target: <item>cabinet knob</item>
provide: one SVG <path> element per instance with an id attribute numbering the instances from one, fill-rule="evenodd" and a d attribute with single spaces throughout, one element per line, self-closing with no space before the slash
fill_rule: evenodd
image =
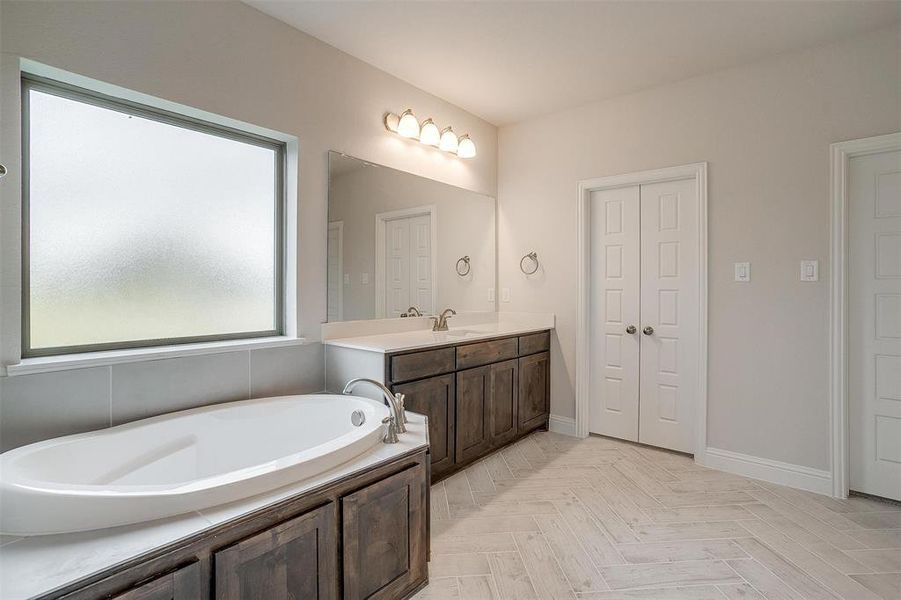
<path id="1" fill-rule="evenodd" d="M 654 328 L 651 326 L 647 326 L 642 329 L 643 334 L 650 336 L 654 333 Z"/>
<path id="2" fill-rule="evenodd" d="M 635 325 L 628 325 L 625 330 L 627 334 L 632 334 L 636 333 L 637 329 Z"/>

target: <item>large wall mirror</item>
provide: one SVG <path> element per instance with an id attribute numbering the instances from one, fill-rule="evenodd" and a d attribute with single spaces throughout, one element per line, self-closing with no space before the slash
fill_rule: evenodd
<path id="1" fill-rule="evenodd" d="M 448 307 L 461 311 L 494 311 L 496 278 L 496 203 L 494 198 L 365 161 L 336 152 L 329 152 L 328 260 L 328 322 L 412 316 L 417 310 L 424 315 L 436 314 Z"/>

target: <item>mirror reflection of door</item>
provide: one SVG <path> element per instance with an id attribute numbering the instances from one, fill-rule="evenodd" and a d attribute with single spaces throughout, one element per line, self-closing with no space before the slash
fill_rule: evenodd
<path id="1" fill-rule="evenodd" d="M 378 294 L 385 296 L 376 300 L 379 317 L 397 318 L 413 305 L 425 314 L 433 314 L 433 275 L 432 270 L 433 238 L 432 209 L 428 207 L 377 214 L 377 226 L 383 229 L 385 235 L 376 235 L 383 243 L 383 248 L 377 248 L 376 252 L 384 256 L 384 261 L 377 264 L 376 281 L 382 284 L 376 286 Z"/>
<path id="2" fill-rule="evenodd" d="M 343 274 L 343 221 L 337 221 L 328 223 L 327 260 L 327 315 L 330 322 L 343 320 L 343 293 L 344 289 Z"/>

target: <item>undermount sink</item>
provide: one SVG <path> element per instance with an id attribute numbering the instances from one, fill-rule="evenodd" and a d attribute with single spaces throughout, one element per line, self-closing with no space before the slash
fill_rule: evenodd
<path id="1" fill-rule="evenodd" d="M 459 329 L 457 330 L 449 330 L 445 332 L 448 337 L 455 337 L 464 338 L 469 336 L 480 335 L 484 333 L 482 332 L 471 330 Z"/>

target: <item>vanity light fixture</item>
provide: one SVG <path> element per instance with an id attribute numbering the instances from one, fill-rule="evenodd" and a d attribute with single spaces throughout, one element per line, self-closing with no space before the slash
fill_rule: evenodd
<path id="1" fill-rule="evenodd" d="M 458 145 L 457 154 L 460 158 L 472 158 L 476 156 L 476 150 L 475 145 L 470 138 L 468 134 L 460 136 Z"/>
<path id="2" fill-rule="evenodd" d="M 386 129 L 403 137 L 417 140 L 421 143 L 456 155 L 460 158 L 466 159 L 475 157 L 477 153 L 475 145 L 468 133 L 458 137 L 450 126 L 440 129 L 430 117 L 420 123 L 410 108 L 398 115 L 390 112 L 384 115 L 384 124 Z"/>
<path id="3" fill-rule="evenodd" d="M 458 138 L 450 126 L 449 126 L 442 130 L 439 145 L 439 149 L 449 152 L 456 153 L 458 149 Z"/>
<path id="4" fill-rule="evenodd" d="M 407 109 L 400 116 L 397 128 L 397 133 L 402 136 L 413 139 L 419 139 L 420 133 L 420 125 L 411 109 Z"/>
<path id="5" fill-rule="evenodd" d="M 430 117 L 422 123 L 419 141 L 424 144 L 431 146 L 438 147 L 439 145 L 441 134 L 438 127 Z"/>

